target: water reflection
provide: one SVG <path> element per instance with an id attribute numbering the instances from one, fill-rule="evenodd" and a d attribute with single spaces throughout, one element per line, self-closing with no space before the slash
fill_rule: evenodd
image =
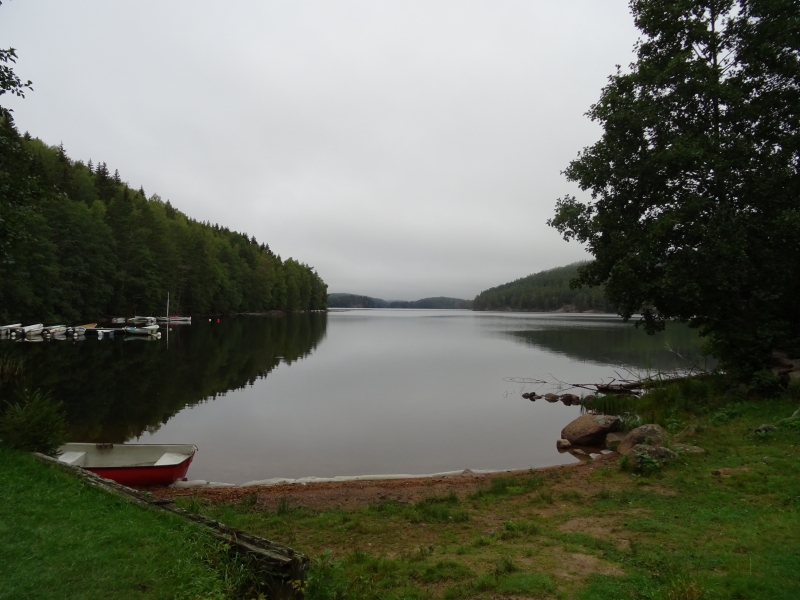
<path id="1" fill-rule="evenodd" d="M 0 356 L 21 358 L 29 381 L 48 390 L 65 404 L 73 439 L 87 442 L 100 441 L 122 442 L 157 430 L 180 411 L 249 385 L 268 376 L 282 361 L 289 364 L 311 353 L 324 338 L 328 315 L 315 313 L 277 317 L 240 317 L 211 322 L 196 320 L 192 326 L 173 327 L 167 347 L 166 331 L 161 339 L 133 337 L 97 341 L 93 339 L 80 342 L 55 341 L 39 344 L 26 344 L 7 341 L 0 343 Z M 2 390 L 4 398 L 11 390 Z"/>
<path id="2" fill-rule="evenodd" d="M 614 317 L 589 315 L 553 316 L 546 315 L 532 321 L 526 321 L 520 330 L 506 330 L 502 333 L 524 344 L 567 356 L 574 359 L 605 365 L 616 364 L 639 370 L 656 370 L 667 371 L 686 368 L 694 361 L 702 361 L 700 354 L 700 340 L 696 331 L 681 323 L 669 322 L 665 330 L 649 336 L 645 331 Z"/>
<path id="3" fill-rule="evenodd" d="M 609 376 L 619 362 L 636 367 L 667 368 L 675 363 L 664 342 L 679 350 L 694 347 L 694 331 L 671 326 L 663 337 L 650 338 L 618 319 L 594 315 L 539 315 L 440 310 L 385 310 L 375 309 L 283 317 L 238 317 L 174 328 L 169 337 L 150 343 L 126 343 L 120 340 L 25 344 L 0 341 L 0 353 L 23 357 L 28 376 L 66 403 L 75 441 L 121 441 L 135 439 L 148 443 L 193 443 L 199 446 L 189 477 L 237 483 L 272 477 L 332 476 L 378 473 L 426 473 L 465 469 L 504 469 L 534 467 L 575 461 L 572 456 L 559 454 L 554 444 L 562 428 L 580 413 L 578 407 L 522 400 L 520 386 L 506 381 L 507 377 L 535 377 L 550 374 L 563 381 L 593 382 Z"/>

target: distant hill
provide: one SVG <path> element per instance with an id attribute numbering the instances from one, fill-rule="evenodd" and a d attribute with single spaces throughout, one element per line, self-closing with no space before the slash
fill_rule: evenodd
<path id="1" fill-rule="evenodd" d="M 378 298 L 374 298 L 367 296 L 345 293 L 330 293 L 328 297 L 328 308 L 398 308 L 421 309 L 472 309 L 472 301 L 461 299 L 445 297 L 436 297 L 426 298 L 415 301 L 388 301 Z"/>
<path id="2" fill-rule="evenodd" d="M 602 288 L 587 288 L 570 289 L 569 281 L 577 277 L 577 267 L 587 263 L 579 262 L 562 267 L 546 270 L 481 292 L 473 301 L 473 310 L 490 310 L 583 312 L 587 311 L 606 312 L 614 312 L 607 300 Z"/>

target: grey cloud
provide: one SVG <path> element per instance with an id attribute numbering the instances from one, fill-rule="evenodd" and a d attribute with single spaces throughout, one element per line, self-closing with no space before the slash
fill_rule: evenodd
<path id="1" fill-rule="evenodd" d="M 410 300 L 431 295 L 471 297 L 484 288 L 585 257 L 582 248 L 567 244 L 545 225 L 557 196 L 579 192 L 559 175 L 570 159 L 599 136 L 599 129 L 583 116 L 614 67 L 631 61 L 636 32 L 623 0 L 514 1 L 280 2 L 134 2 L 13 0 L 0 7 L 0 45 L 18 48 L 17 73 L 34 81 L 35 91 L 22 101 L 11 101 L 19 127 L 54 145 L 63 142 L 72 158 L 104 160 L 132 184 L 168 199 L 191 216 L 251 233 L 286 258 L 291 256 L 315 266 L 332 290 Z"/>

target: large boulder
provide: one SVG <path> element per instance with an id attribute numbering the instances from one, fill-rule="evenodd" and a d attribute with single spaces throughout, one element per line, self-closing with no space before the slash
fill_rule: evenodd
<path id="1" fill-rule="evenodd" d="M 561 432 L 561 438 L 567 440 L 574 445 L 601 445 L 608 433 L 619 430 L 620 424 L 620 418 L 616 416 L 589 414 L 584 414 L 567 425 Z"/>
<path id="2" fill-rule="evenodd" d="M 622 441 L 624 440 L 627 434 L 623 432 L 611 432 L 606 436 L 605 441 L 606 448 L 613 451 L 617 450 Z"/>
<path id="3" fill-rule="evenodd" d="M 647 444 L 653 446 L 660 446 L 666 435 L 666 431 L 659 425 L 655 424 L 646 424 L 630 431 L 617 448 L 617 452 L 621 454 L 626 454 L 635 446 L 639 444 Z"/>

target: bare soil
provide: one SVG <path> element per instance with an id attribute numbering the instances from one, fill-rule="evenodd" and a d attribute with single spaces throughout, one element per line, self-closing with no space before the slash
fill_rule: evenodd
<path id="1" fill-rule="evenodd" d="M 531 470 L 508 471 L 488 474 L 477 474 L 467 470 L 458 475 L 424 478 L 359 481 L 300 483 L 260 486 L 209 488 L 152 488 L 148 490 L 156 497 L 165 499 L 192 496 L 219 503 L 232 503 L 256 495 L 256 504 L 261 510 L 274 511 L 282 499 L 288 500 L 291 505 L 316 510 L 337 509 L 352 510 L 387 501 L 394 501 L 405 504 L 418 502 L 428 497 L 446 495 L 453 492 L 461 499 L 487 485 L 491 479 L 500 476 L 519 477 L 529 475 Z M 598 487 L 597 483 L 588 481 L 589 476 L 606 461 L 612 461 L 620 458 L 615 452 L 590 461 L 537 469 L 534 471 L 559 481 L 559 491 L 577 491 L 585 494 L 589 489 Z"/>

